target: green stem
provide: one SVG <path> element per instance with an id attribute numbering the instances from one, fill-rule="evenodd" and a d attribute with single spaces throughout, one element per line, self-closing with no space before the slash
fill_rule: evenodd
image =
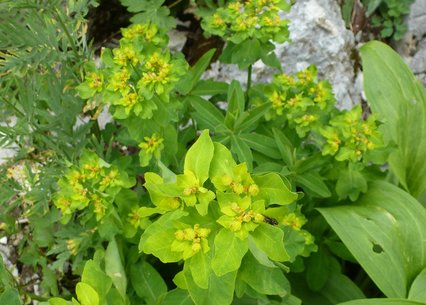
<path id="1" fill-rule="evenodd" d="M 252 78 L 252 66 L 251 64 L 248 68 L 247 80 L 247 84 L 246 95 L 245 93 L 246 97 L 246 101 L 248 102 L 248 94 L 251 86 Z"/>
<path id="2" fill-rule="evenodd" d="M 177 0 L 171 4 L 167 6 L 169 9 L 175 6 L 181 2 L 183 1 L 181 0 Z"/>

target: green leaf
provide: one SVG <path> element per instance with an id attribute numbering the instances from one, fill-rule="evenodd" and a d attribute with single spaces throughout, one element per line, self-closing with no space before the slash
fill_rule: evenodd
<path id="1" fill-rule="evenodd" d="M 100 297 L 101 304 L 103 299 L 108 293 L 112 285 L 112 281 L 101 269 L 93 260 L 88 260 L 85 265 L 81 279 L 81 281 L 90 285 L 93 287 Z"/>
<path id="2" fill-rule="evenodd" d="M 211 255 L 210 257 L 211 252 L 204 253 L 200 250 L 197 254 L 192 257 L 189 261 L 189 268 L 192 274 L 192 277 L 195 283 L 200 287 L 204 289 L 208 289 L 208 283 L 209 277 L 211 270 Z"/>
<path id="3" fill-rule="evenodd" d="M 238 117 L 240 114 L 244 112 L 245 105 L 245 101 L 243 89 L 242 88 L 240 82 L 233 80 L 230 85 L 228 91 L 228 105 L 227 114 L 226 118 L 227 117 L 229 113 L 234 115 L 234 117 Z"/>
<path id="4" fill-rule="evenodd" d="M 426 264 L 426 212 L 424 207 L 408 194 L 400 189 L 386 182 L 376 182 L 371 184 L 368 191 L 357 203 L 350 206 L 344 206 L 318 209 L 330 225 L 371 278 L 387 297 L 394 298 L 403 298 L 407 296 L 408 286 L 422 270 Z"/>
<path id="5" fill-rule="evenodd" d="M 360 300 L 349 301 L 349 302 L 340 303 L 337 305 L 423 305 L 426 303 L 406 300 L 404 299 L 358 299 Z"/>
<path id="6" fill-rule="evenodd" d="M 274 135 L 274 139 L 278 149 L 281 155 L 282 160 L 284 161 L 287 166 L 292 167 L 294 163 L 294 152 L 293 154 L 294 149 L 292 144 L 282 131 L 276 128 L 272 129 Z"/>
<path id="7" fill-rule="evenodd" d="M 212 305 L 228 305 L 232 302 L 234 294 L 235 282 L 237 271 L 230 272 L 220 277 L 216 276 L 214 272 L 210 272 L 209 280 L 208 289 L 203 289 L 197 285 L 194 281 L 192 277 L 192 273 L 188 270 L 187 266 L 184 266 L 184 278 L 189 292 L 195 304 Z"/>
<path id="8" fill-rule="evenodd" d="M 22 305 L 19 295 L 19 292 L 14 288 L 8 288 L 0 294 L 0 304 L 15 305 Z"/>
<path id="9" fill-rule="evenodd" d="M 219 232 L 216 236 L 214 241 L 215 247 L 215 252 L 214 256 L 212 260 L 212 268 L 217 276 L 221 276 L 236 270 L 240 267 L 241 261 L 244 256 L 248 250 L 248 241 L 239 239 L 233 232 L 227 229 L 223 228 Z"/>
<path id="10" fill-rule="evenodd" d="M 49 299 L 49 305 L 69 305 L 71 304 L 67 301 L 63 299 L 58 297 L 54 297 L 54 298 Z M 15 304 L 10 304 L 13 305 Z M 0 299 L 1 301 L 1 297 Z M 18 304 L 20 304 L 19 302 Z"/>
<path id="11" fill-rule="evenodd" d="M 263 199 L 267 202 L 271 204 L 275 204 L 284 205 L 289 204 L 295 201 L 298 196 L 296 192 L 291 192 L 283 180 L 278 174 L 274 173 L 268 173 L 268 174 L 257 176 L 253 176 L 253 179 L 258 186 L 260 191 L 256 199 Z"/>
<path id="12" fill-rule="evenodd" d="M 259 264 L 252 254 L 249 254 L 244 257 L 241 267 L 239 271 L 239 277 L 251 287 L 258 292 L 262 294 L 271 295 L 276 295 L 283 296 L 289 293 L 290 289 L 290 285 L 288 281 L 285 277 L 280 269 L 276 267 L 268 267 Z"/>
<path id="13" fill-rule="evenodd" d="M 204 130 L 201 134 L 197 141 L 189 148 L 185 157 L 184 166 L 184 173 L 187 171 L 192 171 L 198 179 L 201 185 L 208 179 L 209 175 L 210 164 L 213 157 L 214 150 L 214 146 L 209 134 L 209 130 Z"/>
<path id="14" fill-rule="evenodd" d="M 367 6 L 366 16 L 369 17 L 370 17 L 383 1 L 384 0 L 371 0 L 367 1 L 368 5 Z"/>
<path id="15" fill-rule="evenodd" d="M 198 124 L 204 127 L 208 128 L 212 130 L 217 130 L 219 126 L 226 128 L 224 124 L 225 117 L 220 110 L 208 101 L 200 97 L 196 96 L 189 96 L 185 99 L 190 102 L 195 111 L 192 115 Z"/>
<path id="16" fill-rule="evenodd" d="M 130 280 L 133 287 L 139 297 L 145 300 L 147 304 L 157 304 L 159 297 L 167 292 L 167 287 L 163 279 L 156 269 L 147 262 L 143 261 L 131 266 L 130 273 Z"/>
<path id="17" fill-rule="evenodd" d="M 235 123 L 235 131 L 249 132 L 250 131 L 255 129 L 257 125 L 257 124 L 264 115 L 270 108 L 271 107 L 271 103 L 264 103 L 243 113 L 238 117 Z"/>
<path id="18" fill-rule="evenodd" d="M 192 96 L 193 95 L 200 96 L 212 96 L 220 94 L 226 94 L 228 91 L 228 87 L 229 85 L 225 82 L 216 81 L 210 80 L 200 80 L 194 87 L 191 91 Z"/>
<path id="19" fill-rule="evenodd" d="M 171 251 L 171 245 L 175 239 L 175 234 L 176 229 L 174 226 L 174 221 L 188 214 L 180 209 L 163 215 L 153 223 L 146 229 L 141 237 L 139 245 L 139 250 L 147 254 L 152 254 L 158 258 L 164 263 L 179 261 L 182 257 L 182 253 Z"/>
<path id="20" fill-rule="evenodd" d="M 306 268 L 306 275 L 307 283 L 310 288 L 315 291 L 319 291 L 324 287 L 329 277 L 330 269 L 330 255 L 324 247 L 319 247 L 318 252 L 312 253 L 307 261 Z"/>
<path id="21" fill-rule="evenodd" d="M 247 69 L 250 65 L 254 64 L 260 58 L 261 54 L 261 45 L 259 41 L 255 38 L 251 39 L 248 39 L 240 43 L 236 44 L 228 42 L 220 58 L 221 61 L 225 63 L 237 64 L 239 68 L 243 70 Z"/>
<path id="22" fill-rule="evenodd" d="M 76 286 L 76 294 L 78 299 L 81 303 L 83 305 L 99 305 L 99 297 L 97 291 L 88 284 L 82 282 L 78 282 Z"/>
<path id="23" fill-rule="evenodd" d="M 415 197 L 419 196 L 426 188 L 426 163 L 424 159 L 426 152 L 426 90 L 415 77 L 412 72 L 396 52 L 386 45 L 377 41 L 373 41 L 361 46 L 360 51 L 364 68 L 364 89 L 370 106 L 373 112 L 377 114 L 384 123 L 382 127 L 386 140 L 395 142 L 398 146 L 396 152 L 391 155 L 389 164 L 401 184 Z"/>
<path id="24" fill-rule="evenodd" d="M 340 199 L 344 199 L 348 197 L 352 200 L 356 200 L 361 192 L 366 192 L 368 187 L 367 186 L 367 182 L 365 178 L 361 172 L 355 169 L 349 167 L 346 169 L 341 171 L 338 178 L 336 185 L 336 192 Z"/>
<path id="25" fill-rule="evenodd" d="M 247 164 L 247 168 L 251 171 L 252 171 L 253 156 L 249 146 L 237 136 L 232 135 L 231 140 L 231 151 L 232 151 L 236 154 L 238 159 L 241 163 L 244 162 Z"/>
<path id="26" fill-rule="evenodd" d="M 236 163 L 232 156 L 231 152 L 223 145 L 214 141 L 214 153 L 213 158 L 211 162 L 210 169 L 210 178 L 219 177 L 226 175 L 232 175 L 233 169 L 236 165 Z"/>
<path id="27" fill-rule="evenodd" d="M 284 247 L 284 234 L 282 230 L 278 227 L 267 224 L 260 224 L 250 235 L 258 248 L 265 252 L 270 259 L 277 261 L 286 261 L 290 258 L 286 251 Z"/>
<path id="28" fill-rule="evenodd" d="M 111 278 L 113 283 L 115 287 L 118 291 L 123 299 L 124 300 L 126 299 L 127 279 L 125 271 L 122 262 L 118 246 L 114 237 L 110 243 L 109 243 L 105 253 L 105 270 L 107 275 Z"/>
<path id="29" fill-rule="evenodd" d="M 426 303 L 426 268 L 420 272 L 420 273 L 414 280 L 412 284 L 408 295 L 408 299 L 415 301 L 423 302 Z"/>
<path id="30" fill-rule="evenodd" d="M 296 183 L 300 184 L 303 187 L 308 191 L 314 193 L 312 194 L 320 197 L 325 198 L 332 196 L 331 195 L 331 193 L 327 186 L 323 181 L 322 177 L 321 176 L 318 172 L 310 172 L 300 175 L 296 176 Z"/>
<path id="31" fill-rule="evenodd" d="M 263 154 L 271 158 L 276 159 L 281 159 L 281 155 L 276 145 L 275 140 L 267 136 L 252 132 L 254 133 L 248 133 L 239 135 L 239 139 L 240 138 L 246 143 L 247 143 L 250 148 Z"/>
<path id="32" fill-rule="evenodd" d="M 187 290 L 183 290 L 178 288 L 168 292 L 164 299 L 162 301 L 160 305 L 195 305 L 190 296 Z"/>
<path id="33" fill-rule="evenodd" d="M 202 74 L 207 68 L 216 50 L 217 49 L 211 49 L 203 55 L 184 77 L 176 84 L 176 87 L 182 95 L 187 95 L 195 86 L 200 79 Z"/>

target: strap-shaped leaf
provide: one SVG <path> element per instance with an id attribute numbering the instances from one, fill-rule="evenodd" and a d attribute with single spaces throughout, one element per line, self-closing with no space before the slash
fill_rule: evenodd
<path id="1" fill-rule="evenodd" d="M 378 114 L 380 119 L 384 121 L 383 130 L 387 139 L 398 143 L 398 150 L 390 157 L 390 166 L 402 185 L 416 197 L 420 195 L 426 188 L 426 163 L 424 159 L 426 152 L 426 91 L 397 53 L 383 43 L 372 41 L 361 47 L 360 52 L 362 58 L 364 70 L 364 88 L 368 102 L 374 113 Z"/>
<path id="2" fill-rule="evenodd" d="M 426 265 L 426 210 L 421 204 L 408 194 L 395 186 L 385 182 L 376 182 L 371 184 L 367 193 L 354 205 L 318 209 L 349 250 L 385 295 L 391 298 L 405 298 L 410 284 Z"/>

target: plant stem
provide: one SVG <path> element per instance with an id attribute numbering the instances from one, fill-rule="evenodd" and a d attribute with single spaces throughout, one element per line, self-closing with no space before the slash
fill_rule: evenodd
<path id="1" fill-rule="evenodd" d="M 251 86 L 252 78 L 252 66 L 251 64 L 248 68 L 247 81 L 246 98 L 247 103 L 248 101 L 248 94 Z"/>

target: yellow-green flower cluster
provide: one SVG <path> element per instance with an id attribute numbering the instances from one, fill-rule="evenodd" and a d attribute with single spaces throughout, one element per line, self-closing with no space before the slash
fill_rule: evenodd
<path id="1" fill-rule="evenodd" d="M 300 137 L 305 137 L 311 131 L 318 131 L 324 122 L 326 122 L 330 112 L 334 107 L 335 102 L 331 87 L 327 81 L 318 81 L 317 76 L 317 70 L 313 65 L 308 68 L 299 72 L 294 76 L 284 74 L 274 75 L 273 84 L 267 95 L 268 100 L 272 105 L 272 110 L 265 116 L 268 120 L 280 117 L 285 118 L 291 128 L 295 128 Z"/>
<path id="2" fill-rule="evenodd" d="M 122 37 L 119 47 L 112 50 L 104 49 L 101 56 L 102 61 L 100 69 L 92 63 L 87 64 L 85 80 L 78 88 L 81 97 L 88 99 L 101 94 L 103 102 L 109 104 L 114 117 L 120 119 L 125 119 L 131 116 L 137 116 L 145 119 L 152 117 L 153 111 L 158 108 L 156 102 L 161 101 L 168 102 L 170 94 L 181 77 L 187 72 L 188 66 L 182 55 L 172 55 L 167 48 L 167 35 L 154 24 L 148 23 L 144 24 L 136 24 L 122 30 Z"/>
<path id="3" fill-rule="evenodd" d="M 108 164 L 94 153 L 89 152 L 85 152 L 81 158 L 79 166 L 72 166 L 62 178 L 58 182 L 59 189 L 54 198 L 54 204 L 61 212 L 64 218 L 63 221 L 68 222 L 74 212 L 88 208 L 88 210 L 95 214 L 97 220 L 104 217 L 115 196 L 121 188 L 128 188 L 135 184 L 133 180 L 128 178 L 127 173 L 119 170 L 116 166 Z"/>
<path id="4" fill-rule="evenodd" d="M 201 228 L 199 224 L 195 224 L 194 226 L 179 230 L 175 231 L 175 239 L 171 246 L 171 250 L 175 252 L 182 252 L 182 258 L 185 260 L 189 258 L 197 253 L 201 250 L 204 254 L 210 250 L 208 243 L 207 237 L 209 236 L 211 230 L 207 228 Z"/>
<path id="5" fill-rule="evenodd" d="M 161 152 L 164 148 L 164 139 L 157 134 L 154 133 L 151 137 L 144 137 L 144 141 L 139 144 L 139 148 L 141 148 L 141 150 L 139 154 L 140 163 L 142 167 L 147 166 L 152 158 L 153 157 L 157 158 L 155 159 L 160 159 L 161 155 Z"/>
<path id="6" fill-rule="evenodd" d="M 355 161 L 359 161 L 367 151 L 370 151 L 383 146 L 382 138 L 381 134 L 378 130 L 376 119 L 374 115 L 370 116 L 365 120 L 362 119 L 362 110 L 360 104 L 349 111 L 345 111 L 331 119 L 329 125 L 322 128 L 320 132 L 325 139 L 325 143 L 322 150 L 322 155 L 334 155 L 337 161 L 342 161 L 346 160 Z"/>
<path id="7" fill-rule="evenodd" d="M 208 33 L 220 36 L 227 40 L 237 44 L 247 39 L 256 38 L 262 41 L 272 40 L 278 42 L 285 42 L 288 38 L 288 22 L 280 17 L 280 11 L 287 11 L 290 6 L 285 0 L 249 0 L 247 1 L 232 1 L 225 7 L 217 9 L 214 14 L 205 18 L 202 22 L 203 29 Z"/>

